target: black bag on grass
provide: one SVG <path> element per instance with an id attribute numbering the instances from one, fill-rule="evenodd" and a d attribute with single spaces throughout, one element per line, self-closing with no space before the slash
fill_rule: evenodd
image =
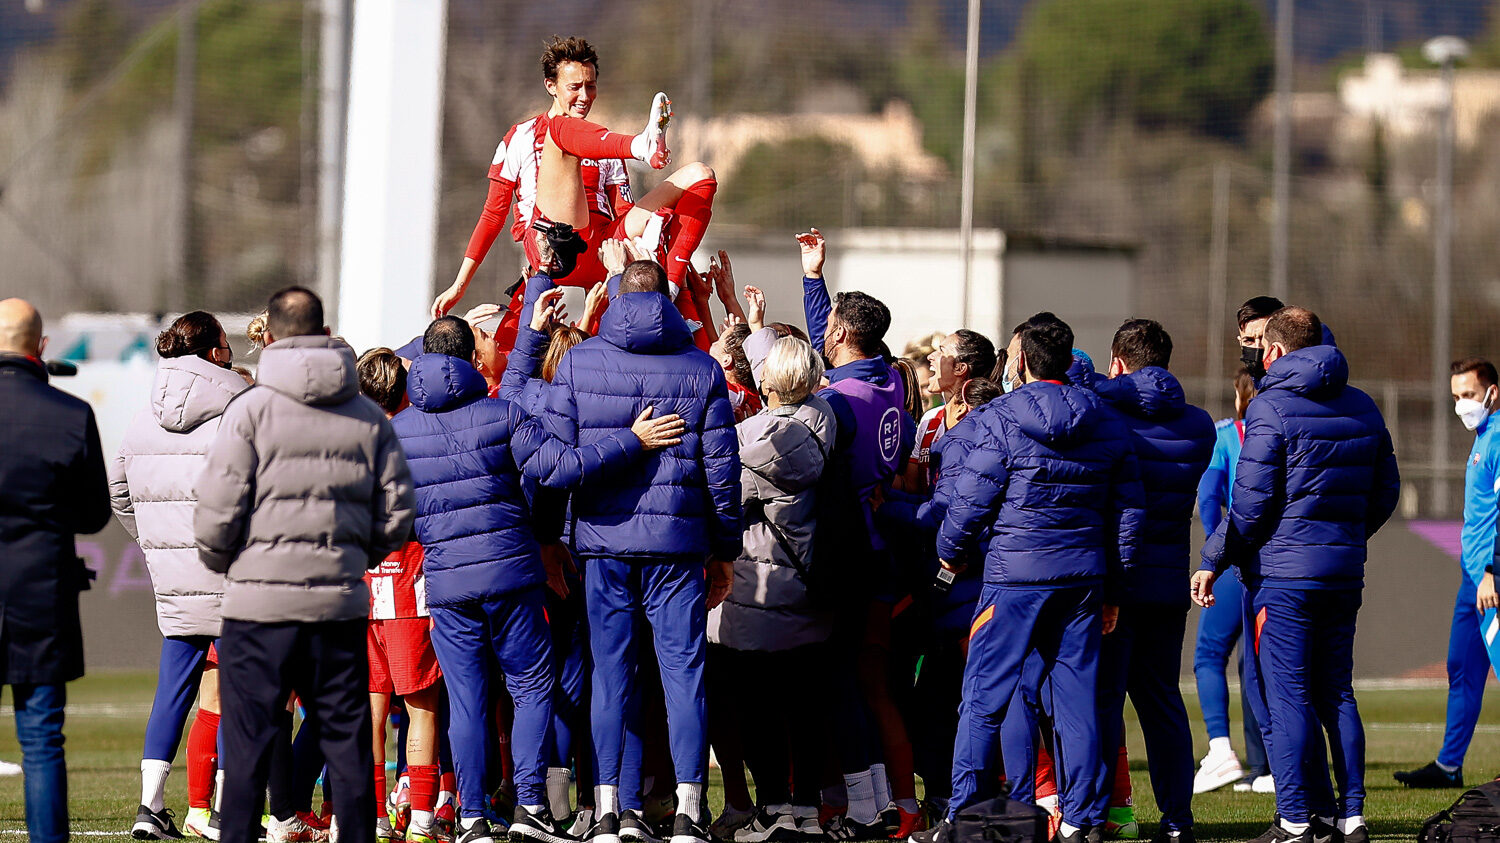
<path id="1" fill-rule="evenodd" d="M 1047 843 L 1048 823 L 1049 816 L 1046 811 L 1034 805 L 1002 797 L 975 803 L 958 811 L 953 822 L 953 843 Z"/>
<path id="2" fill-rule="evenodd" d="M 1431 817 L 1424 823 L 1419 836 L 1420 843 L 1500 843 L 1500 779 L 1466 791 L 1451 807 Z"/>

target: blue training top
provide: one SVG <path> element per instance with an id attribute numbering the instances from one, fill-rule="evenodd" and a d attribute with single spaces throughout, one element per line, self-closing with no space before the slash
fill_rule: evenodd
<path id="1" fill-rule="evenodd" d="M 1497 519 L 1497 506 L 1500 502 L 1500 427 L 1492 413 L 1484 418 L 1476 430 L 1476 439 L 1466 464 L 1464 517 L 1461 538 L 1461 563 L 1465 572 L 1477 585 L 1482 579 L 1486 566 L 1492 563 L 1496 539 Z"/>
<path id="2" fill-rule="evenodd" d="M 1236 468 L 1243 441 L 1243 422 L 1235 419 L 1224 419 L 1216 423 L 1216 440 L 1209 465 L 1199 482 L 1198 491 L 1198 509 L 1200 520 L 1206 533 L 1212 534 L 1232 504 L 1232 494 Z"/>

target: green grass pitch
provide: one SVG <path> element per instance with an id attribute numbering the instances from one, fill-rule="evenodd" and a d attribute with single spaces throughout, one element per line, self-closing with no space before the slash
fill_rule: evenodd
<path id="1" fill-rule="evenodd" d="M 126 838 L 139 798 L 139 756 L 154 679 L 149 673 L 97 673 L 69 686 L 70 710 L 66 727 L 72 832 L 91 838 Z M 1391 778 L 1392 771 L 1418 766 L 1434 757 L 1442 736 L 1445 691 L 1425 687 L 1418 690 L 1366 690 L 1358 693 L 1367 730 L 1367 817 L 1373 837 L 1388 840 L 1413 840 L 1423 819 L 1454 801 L 1458 791 L 1412 791 L 1399 787 Z M 1244 841 L 1262 832 L 1269 822 L 1274 805 L 1270 795 L 1238 794 L 1225 790 L 1194 798 L 1198 839 L 1205 841 Z M 1465 775 L 1472 785 L 1500 773 L 1500 716 L 1492 706 L 1486 709 L 1468 757 Z M 1145 769 L 1144 748 L 1132 714 L 1128 714 L 1130 751 L 1135 804 L 1143 838 L 1149 839 L 1158 818 Z M 0 779 L 0 839 L 25 838 L 22 784 L 20 777 Z M 186 812 L 185 783 L 181 756 L 169 781 L 168 803 L 182 819 Z M 0 758 L 20 761 L 12 725 L 0 729 Z M 722 802 L 715 769 L 711 801 L 716 812 Z M 1206 751 L 1206 738 L 1195 724 L 1198 755 Z M 1188 709 L 1196 716 L 1196 698 L 1188 697 Z"/>

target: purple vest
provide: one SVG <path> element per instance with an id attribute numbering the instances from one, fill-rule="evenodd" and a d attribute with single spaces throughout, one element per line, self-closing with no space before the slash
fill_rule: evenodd
<path id="1" fill-rule="evenodd" d="M 845 378 L 830 384 L 830 388 L 844 396 L 855 419 L 855 432 L 849 452 L 852 480 L 862 499 L 867 501 L 875 487 L 891 479 L 897 471 L 902 429 L 901 418 L 904 411 L 904 391 L 902 379 L 892 369 L 883 387 L 855 378 Z"/>

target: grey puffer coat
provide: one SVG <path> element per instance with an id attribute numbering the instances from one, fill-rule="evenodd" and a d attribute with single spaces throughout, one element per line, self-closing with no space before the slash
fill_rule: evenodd
<path id="1" fill-rule="evenodd" d="M 826 640 L 831 626 L 831 617 L 810 603 L 804 582 L 767 520 L 774 523 L 804 565 L 810 560 L 816 523 L 816 487 L 836 435 L 836 419 L 826 400 L 814 395 L 797 405 L 784 405 L 746 419 L 737 428 L 740 451 L 742 496 L 746 507 L 743 553 L 735 563 L 732 590 L 719 611 L 717 642 L 739 650 L 784 650 Z M 757 506 L 763 506 L 765 519 L 750 516 Z"/>
<path id="2" fill-rule="evenodd" d="M 109 468 L 111 502 L 116 517 L 142 548 L 155 593 L 158 625 L 163 636 L 219 636 L 225 577 L 204 567 L 199 559 L 193 527 L 195 501 L 194 488 L 206 464 L 208 451 L 218 431 L 221 417 L 230 400 L 248 387 L 242 376 L 193 355 L 160 360 L 149 408 L 140 412 L 132 421 Z"/>
<path id="3" fill-rule="evenodd" d="M 403 451 L 383 410 L 358 392 L 354 352 L 340 340 L 322 336 L 297 336 L 274 342 L 263 351 L 257 385 L 239 396 L 225 411 L 196 494 L 195 532 L 200 558 L 209 569 L 227 574 L 223 618 L 264 623 L 340 621 L 368 617 L 369 595 L 362 575 L 409 539 L 415 512 L 412 480 Z"/>

